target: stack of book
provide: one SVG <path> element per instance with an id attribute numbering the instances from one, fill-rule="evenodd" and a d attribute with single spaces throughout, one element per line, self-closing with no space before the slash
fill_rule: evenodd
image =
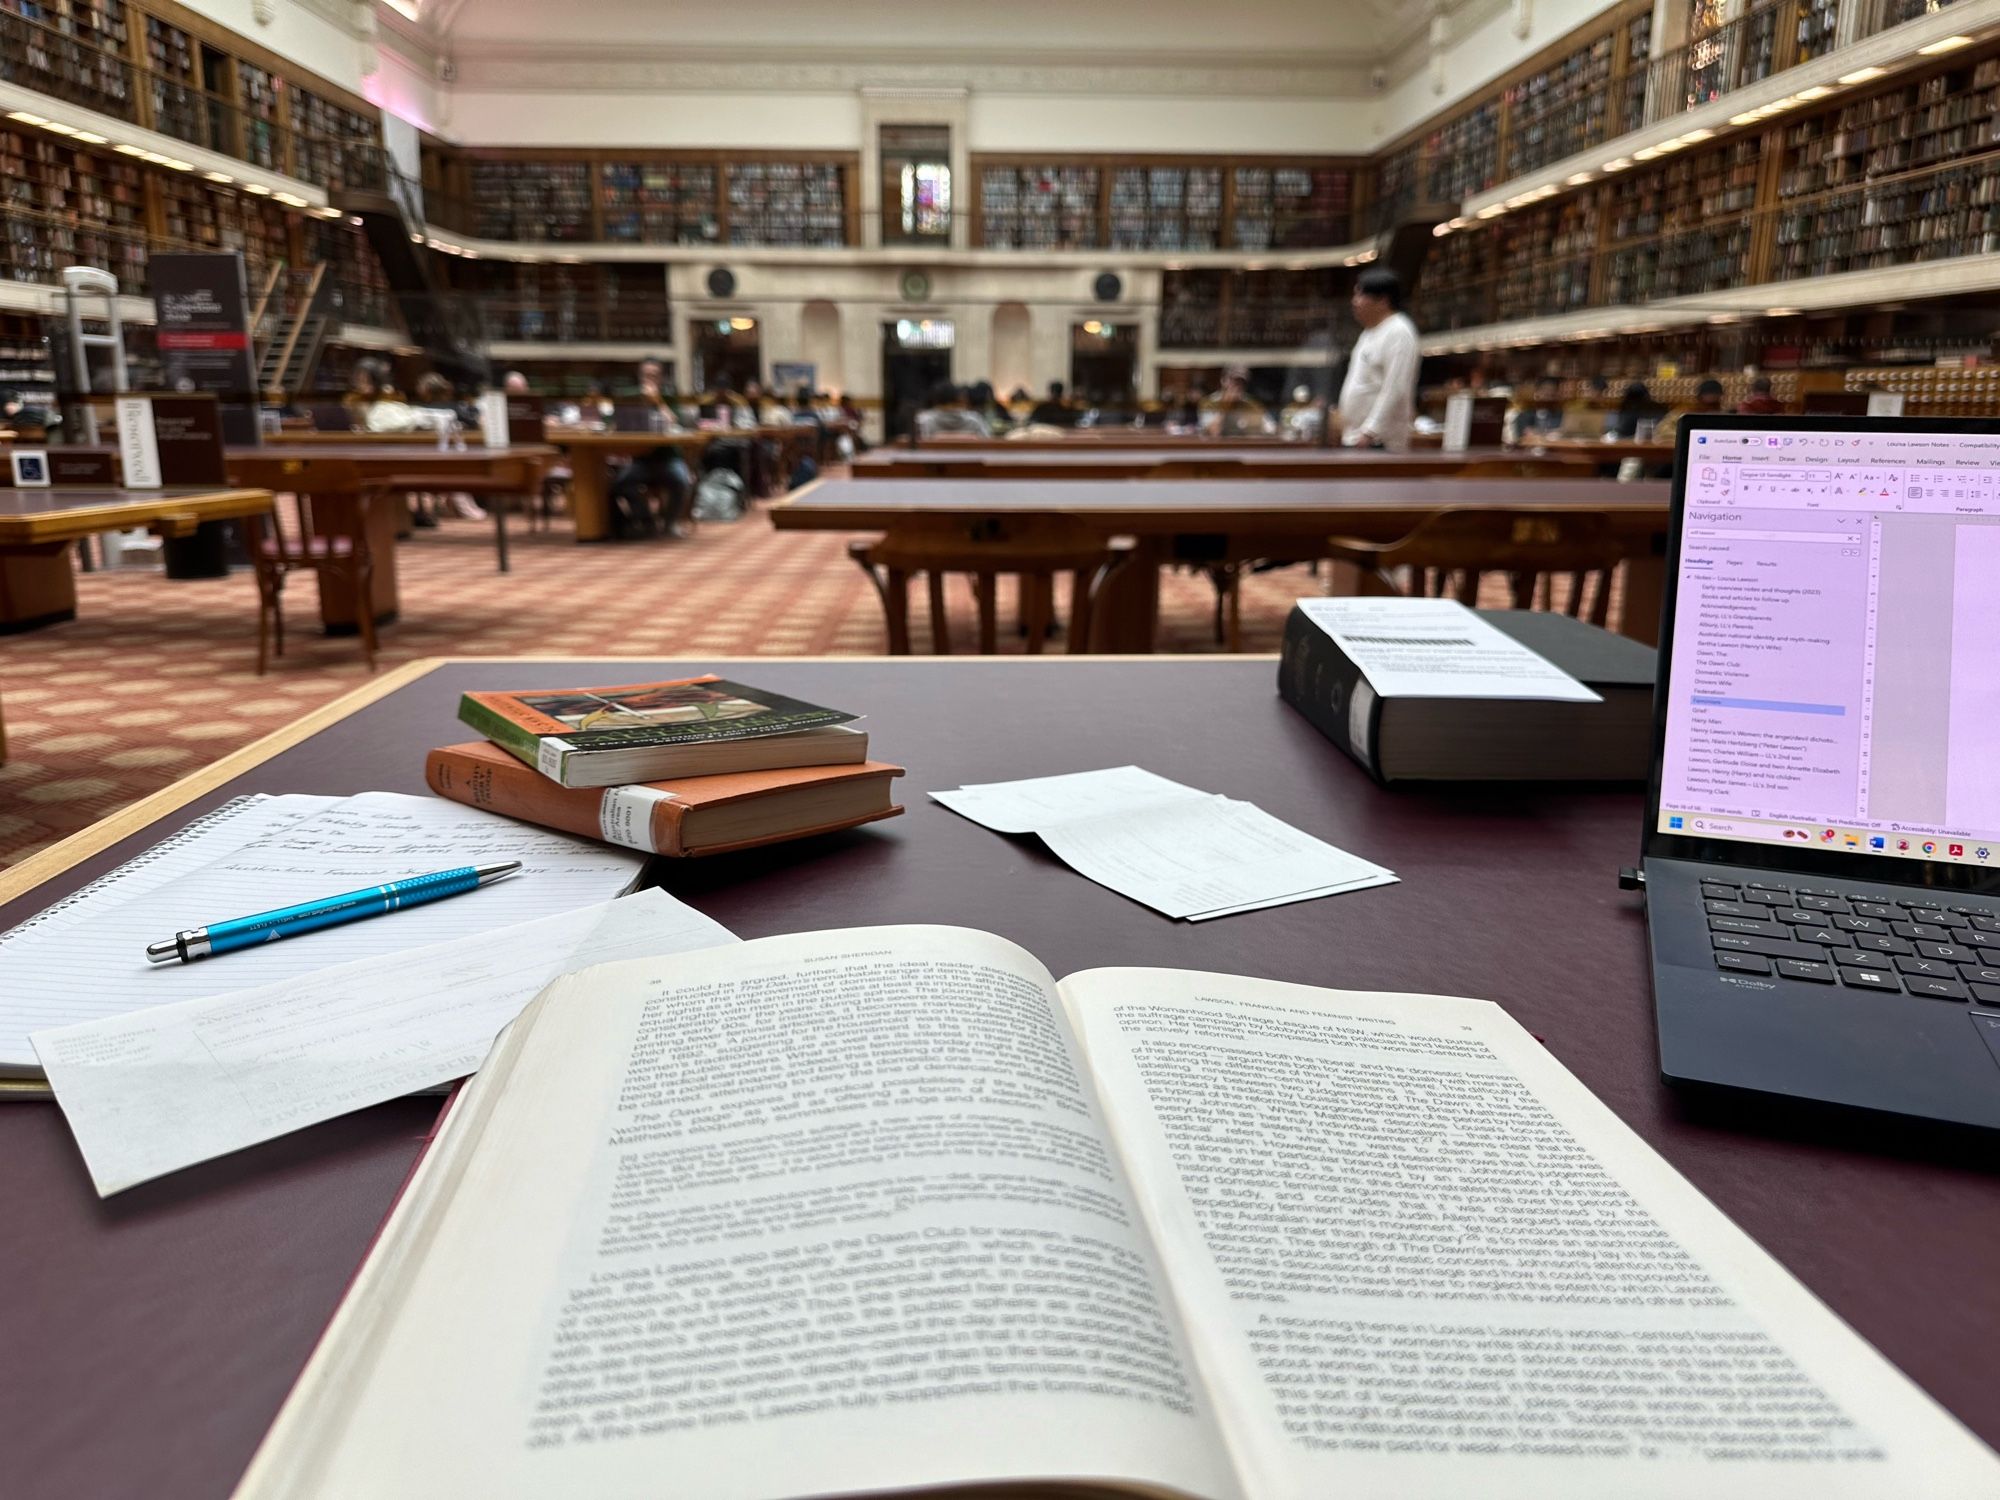
<path id="1" fill-rule="evenodd" d="M 464 694 L 458 716 L 486 740 L 435 748 L 427 757 L 426 780 L 438 795 L 483 809 L 655 854 L 683 857 L 726 852 L 848 828 L 900 814 L 890 784 L 903 768 L 868 759 L 868 735 L 853 722 L 857 716 L 711 676 L 600 687 Z"/>

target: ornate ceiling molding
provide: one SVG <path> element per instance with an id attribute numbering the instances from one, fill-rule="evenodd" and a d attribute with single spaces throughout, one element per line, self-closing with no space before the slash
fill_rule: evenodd
<path id="1" fill-rule="evenodd" d="M 1192 62 L 1182 58 L 1128 54 L 1113 64 L 1079 61 L 1069 53 L 942 53 L 902 62 L 875 51 L 846 53 L 822 47 L 800 47 L 779 52 L 693 51 L 683 48 L 552 48 L 538 46 L 462 43 L 452 49 L 457 89 L 476 92 L 707 91 L 760 92 L 850 92 L 871 88 L 964 89 L 975 93 L 1160 95 L 1178 97 L 1352 97 L 1369 92 L 1370 61 L 1365 57 L 1337 55 L 1245 55 L 1224 61 Z"/>

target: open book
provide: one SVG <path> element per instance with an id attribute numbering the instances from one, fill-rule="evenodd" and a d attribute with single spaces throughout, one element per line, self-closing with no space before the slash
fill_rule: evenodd
<path id="1" fill-rule="evenodd" d="M 593 968 L 557 980 L 522 1014 L 455 1106 L 238 1490 L 239 1497 L 773 1497 L 1026 1480 L 1204 1497 L 1868 1499 L 2000 1496 L 2000 1461 L 1769 1259 L 1497 1008 L 1471 999 L 1350 993 L 1169 969 L 1088 970 L 1057 983 L 1028 952 L 962 928 L 902 927 L 815 933 Z"/>

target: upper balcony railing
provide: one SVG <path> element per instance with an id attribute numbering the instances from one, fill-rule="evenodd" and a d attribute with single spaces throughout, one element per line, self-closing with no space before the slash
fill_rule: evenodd
<path id="1" fill-rule="evenodd" d="M 1444 168 L 1475 155 L 1483 165 L 1474 191 L 1487 190 L 1636 131 L 1666 122 L 1836 50 L 1843 12 L 1859 7 L 1855 40 L 1949 7 L 1954 0 L 1776 0 L 1754 4 L 1737 18 L 1676 48 L 1634 61 L 1608 85 L 1602 109 L 1589 100 L 1510 106 L 1504 99 L 1470 100 L 1457 121 L 1487 107 L 1493 115 L 1493 132 L 1466 142 L 1450 125 L 1436 131 L 1394 183 L 1381 183 L 1366 220 L 1377 233 L 1395 226 L 1418 208 L 1454 204 L 1461 195 L 1434 191 L 1434 184 L 1455 175 Z M 1433 142 L 1450 141 L 1448 153 Z"/>
<path id="2" fill-rule="evenodd" d="M 290 115 L 296 99 L 280 89 L 265 109 L 257 109 L 179 78 L 138 65 L 127 57 L 6 9 L 0 9 L 0 80 L 327 190 L 362 185 L 354 180 L 367 169 L 368 151 L 379 143 L 300 130 Z"/>

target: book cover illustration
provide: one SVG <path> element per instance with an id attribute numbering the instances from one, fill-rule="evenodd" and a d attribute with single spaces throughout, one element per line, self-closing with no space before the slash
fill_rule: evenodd
<path id="1" fill-rule="evenodd" d="M 566 689 L 466 693 L 460 717 L 501 740 L 488 726 L 494 719 L 517 733 L 538 739 L 555 737 L 574 750 L 606 750 L 740 740 L 819 729 L 850 722 L 858 716 L 712 676 L 673 681 Z"/>

